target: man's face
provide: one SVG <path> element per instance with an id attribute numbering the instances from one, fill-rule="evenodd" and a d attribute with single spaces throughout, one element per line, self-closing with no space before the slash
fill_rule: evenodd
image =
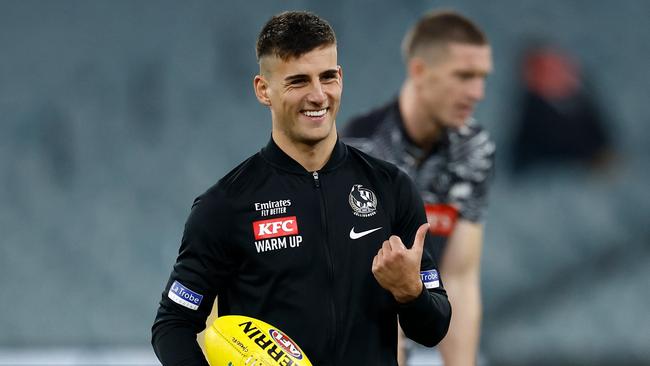
<path id="1" fill-rule="evenodd" d="M 415 80 L 420 100 L 425 109 L 426 114 L 437 123 L 446 127 L 457 128 L 462 126 L 473 113 L 476 105 L 483 98 L 486 78 L 492 69 L 491 50 L 488 45 L 481 46 L 457 43 L 451 43 L 445 49 L 441 49 L 435 60 L 425 64 L 422 72 Z"/>
<path id="2" fill-rule="evenodd" d="M 313 145 L 336 133 L 335 120 L 339 107 L 342 90 L 342 70 L 337 64 L 337 50 L 335 45 L 329 45 L 311 51 L 299 57 L 286 60 L 273 56 L 266 56 L 261 62 L 261 75 L 256 76 L 255 83 L 256 93 L 260 102 L 270 107 L 272 113 L 273 127 L 274 134 L 279 133 L 293 143 Z"/>

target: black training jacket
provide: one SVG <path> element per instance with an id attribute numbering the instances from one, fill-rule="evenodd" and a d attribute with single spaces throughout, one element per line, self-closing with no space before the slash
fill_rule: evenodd
<path id="1" fill-rule="evenodd" d="M 378 284 L 371 271 L 372 259 L 389 235 L 398 235 L 408 248 L 412 245 L 417 228 L 426 221 L 423 205 L 417 190 L 406 175 L 393 165 L 365 154 L 338 141 L 327 164 L 318 172 L 309 172 L 282 151 L 271 139 L 266 147 L 231 171 L 214 186 L 196 199 L 186 224 L 178 257 L 164 291 L 152 330 L 152 345 L 163 365 L 207 365 L 196 341 L 196 334 L 203 330 L 215 298 L 219 297 L 219 315 L 237 314 L 254 317 L 276 326 L 292 338 L 316 366 L 364 365 L 369 366 L 397 365 L 397 317 L 407 337 L 426 346 L 436 345 L 446 335 L 451 315 L 451 308 L 437 272 L 436 242 L 427 235 L 420 273 L 424 284 L 421 295 L 410 303 L 398 304 L 391 294 Z"/>

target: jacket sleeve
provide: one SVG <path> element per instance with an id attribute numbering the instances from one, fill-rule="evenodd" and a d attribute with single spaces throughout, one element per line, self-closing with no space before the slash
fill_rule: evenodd
<path id="1" fill-rule="evenodd" d="M 406 336 L 423 345 L 431 347 L 439 343 L 447 333 L 451 317 L 451 307 L 438 272 L 438 260 L 437 255 L 440 251 L 440 242 L 434 241 L 431 236 L 427 234 L 420 270 L 423 283 L 423 289 L 420 295 L 411 302 L 398 305 L 399 322 Z M 404 172 L 399 171 L 397 176 L 396 209 L 396 228 L 405 245 L 411 246 L 419 226 L 426 222 L 426 217 L 423 203 L 415 186 Z"/>
<path id="2" fill-rule="evenodd" d="M 197 342 L 196 335 L 204 329 L 206 320 L 210 313 L 217 294 L 228 282 L 232 267 L 230 257 L 223 246 L 223 239 L 219 229 L 226 233 L 227 220 L 220 212 L 225 212 L 223 200 L 201 196 L 195 201 L 185 227 L 177 259 L 163 293 L 152 329 L 152 345 L 158 358 L 164 366 L 207 366 L 208 364 Z"/>

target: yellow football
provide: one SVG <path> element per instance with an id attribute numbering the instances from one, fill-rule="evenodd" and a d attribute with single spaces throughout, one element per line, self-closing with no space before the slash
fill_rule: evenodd
<path id="1" fill-rule="evenodd" d="M 308 366 L 312 365 L 304 353 L 294 341 L 281 331 L 275 327 L 262 321 L 250 317 L 235 315 L 229 315 L 217 318 L 209 328 L 205 330 L 205 350 L 208 361 L 211 366 Z"/>

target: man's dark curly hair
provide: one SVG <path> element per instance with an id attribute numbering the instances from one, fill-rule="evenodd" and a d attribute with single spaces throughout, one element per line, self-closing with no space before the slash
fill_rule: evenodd
<path id="1" fill-rule="evenodd" d="M 336 39 L 334 31 L 327 21 L 310 12 L 298 11 L 290 11 L 273 16 L 265 25 L 262 29 L 258 37 L 256 47 L 257 60 L 259 61 L 262 57 L 269 55 L 277 56 L 283 60 L 299 57 L 319 47 L 336 44 Z"/>

